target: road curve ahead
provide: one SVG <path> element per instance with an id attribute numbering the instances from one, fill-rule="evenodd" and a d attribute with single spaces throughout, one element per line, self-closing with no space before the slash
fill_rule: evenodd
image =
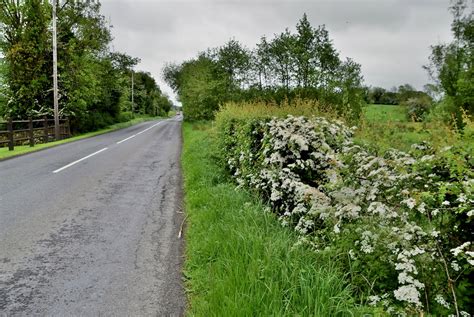
<path id="1" fill-rule="evenodd" d="M 181 117 L 144 123 L 126 129 L 0 162 L 0 316 L 25 315 L 60 316 L 180 316 L 184 312 L 185 298 L 181 280 L 183 242 L 178 236 L 183 219 L 180 209 L 182 197 L 179 159 L 181 148 Z"/>

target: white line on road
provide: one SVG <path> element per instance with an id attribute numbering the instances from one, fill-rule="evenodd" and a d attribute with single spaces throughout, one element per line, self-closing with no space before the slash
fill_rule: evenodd
<path id="1" fill-rule="evenodd" d="M 54 171 L 52 172 L 54 173 L 58 173 L 80 162 L 85 160 L 102 152 L 107 150 L 108 149 L 107 147 L 100 150 L 89 155 L 71 163 L 61 168 Z"/>
<path id="2" fill-rule="evenodd" d="M 109 148 L 107 147 L 80 159 L 52 172 L 54 173 L 58 173 L 76 164 L 89 158 L 102 152 L 107 150 Z M 137 133 L 123 140 L 116 142 L 117 145 L 129 140 L 141 134 L 146 132 L 155 127 L 166 120 L 157 123 L 140 132 Z"/>
<path id="3" fill-rule="evenodd" d="M 120 144 L 137 136 L 139 134 L 134 134 L 136 135 L 133 135 L 127 138 L 116 143 L 116 144 Z"/>
<path id="4" fill-rule="evenodd" d="M 142 131 L 137 133 L 138 134 L 135 134 L 123 140 L 119 141 L 116 143 L 117 145 L 129 140 L 145 132 L 146 132 L 156 126 L 165 121 L 161 121 L 157 123 Z"/>

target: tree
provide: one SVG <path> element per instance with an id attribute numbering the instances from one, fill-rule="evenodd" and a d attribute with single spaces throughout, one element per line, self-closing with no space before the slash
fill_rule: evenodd
<path id="1" fill-rule="evenodd" d="M 337 82 L 337 86 L 341 100 L 339 105 L 335 105 L 339 114 L 355 121 L 360 117 L 362 111 L 363 101 L 363 95 L 364 91 L 362 87 L 363 81 L 363 77 L 361 74 L 361 65 L 349 58 L 342 63 L 337 73 L 338 80 Z"/>
<path id="2" fill-rule="evenodd" d="M 302 18 L 298 23 L 296 27 L 297 31 L 295 43 L 293 52 L 294 56 L 297 86 L 298 87 L 309 88 L 314 82 L 314 77 L 316 72 L 314 62 L 317 57 L 316 54 L 316 32 L 310 24 L 305 13 Z"/>
<path id="3" fill-rule="evenodd" d="M 0 58 L 0 119 L 5 116 L 7 99 L 6 94 L 7 90 L 7 86 L 5 81 L 6 65 L 3 58 Z"/>
<path id="4" fill-rule="evenodd" d="M 48 70 L 52 68 L 50 61 L 50 44 L 48 27 L 50 22 L 49 7 L 47 1 L 37 0 L 16 1 L 12 0 L 1 0 L 0 5 L 0 30 L 3 35 L 0 43 L 0 47 L 5 57 L 6 66 L 5 80 L 8 87 L 8 115 L 14 117 L 24 117 L 42 109 L 51 101 L 47 92 L 52 85 L 52 78 L 48 74 Z"/>
<path id="5" fill-rule="evenodd" d="M 294 46 L 295 38 L 287 28 L 284 32 L 276 36 L 272 41 L 269 49 L 271 65 L 275 76 L 280 84 L 287 94 L 289 93 L 292 79 L 293 75 L 293 60 L 292 51 Z"/>
<path id="6" fill-rule="evenodd" d="M 207 54 L 201 53 L 197 58 L 185 62 L 180 65 L 167 65 L 164 71 L 164 79 L 174 90 L 178 94 L 179 100 L 183 105 L 183 111 L 186 120 L 203 120 L 212 119 L 221 102 L 231 99 L 228 94 L 229 80 L 229 72 L 223 72 L 223 68 Z"/>
<path id="7" fill-rule="evenodd" d="M 218 48 L 217 53 L 217 62 L 218 66 L 222 68 L 223 72 L 227 74 L 229 79 L 229 93 L 233 93 L 237 88 L 241 88 L 243 83 L 248 79 L 248 75 L 250 67 L 250 54 L 247 49 L 242 46 L 238 41 L 231 39 L 225 45 Z"/>
<path id="8" fill-rule="evenodd" d="M 235 40 L 231 40 L 217 49 L 209 49 L 196 59 L 179 64 L 167 64 L 163 71 L 163 77 L 178 95 L 182 104 L 186 119 L 208 119 L 213 117 L 213 112 L 218 109 L 220 102 L 258 99 L 278 103 L 296 97 L 319 99 L 326 104 L 330 104 L 342 114 L 350 116 L 358 116 L 364 95 L 360 65 L 349 59 L 342 63 L 323 24 L 316 29 L 311 26 L 306 14 L 298 21 L 296 34 L 291 33 L 288 28 L 269 41 L 263 36 L 254 50 L 248 51 Z"/>
<path id="9" fill-rule="evenodd" d="M 315 55 L 314 61 L 315 67 L 318 71 L 317 72 L 317 76 L 315 80 L 316 86 L 324 90 L 331 80 L 333 80 L 334 76 L 337 72 L 337 70 L 341 63 L 339 56 L 332 43 L 329 37 L 329 33 L 326 29 L 324 25 L 318 27 L 315 34 L 316 40 L 314 56 Z"/>
<path id="10" fill-rule="evenodd" d="M 430 76 L 435 83 L 444 93 L 446 97 L 453 105 L 453 109 L 458 125 L 462 127 L 462 112 L 465 111 L 473 116 L 474 112 L 474 21 L 472 8 L 465 13 L 469 5 L 467 0 L 453 0 L 450 8 L 453 18 L 451 28 L 454 38 L 454 42 L 447 44 L 441 44 L 432 46 L 431 56 L 429 58 L 429 64 L 424 67 L 428 72 Z"/>
<path id="11" fill-rule="evenodd" d="M 140 60 L 121 53 L 110 53 L 109 46 L 111 39 L 110 28 L 100 10 L 101 6 L 100 1 L 81 1 L 65 0 L 57 8 L 59 93 L 60 114 L 70 116 L 73 131 L 84 131 L 97 129 L 121 120 L 121 111 L 129 109 L 130 102 L 131 70 Z M 52 51 L 50 26 L 51 18 L 51 6 L 47 0 L 0 0 L 0 48 L 5 58 L 5 82 L 8 105 L 0 109 L 0 113 L 15 117 L 23 118 L 29 115 L 52 113 Z M 153 114 L 158 113 L 157 102 L 161 92 L 152 78 L 143 76 L 144 96 L 142 113 Z"/>
<path id="12" fill-rule="evenodd" d="M 163 69 L 162 74 L 162 76 L 165 82 L 176 92 L 178 92 L 183 80 L 179 79 L 182 74 L 182 67 L 184 63 L 182 64 L 167 63 Z"/>
<path id="13" fill-rule="evenodd" d="M 271 59 L 270 54 L 270 45 L 267 40 L 265 36 L 260 38 L 260 43 L 257 43 L 256 48 L 253 52 L 251 61 L 251 67 L 254 71 L 254 75 L 256 76 L 257 80 L 257 85 L 260 91 L 265 87 L 269 85 L 271 81 L 270 76 Z"/>

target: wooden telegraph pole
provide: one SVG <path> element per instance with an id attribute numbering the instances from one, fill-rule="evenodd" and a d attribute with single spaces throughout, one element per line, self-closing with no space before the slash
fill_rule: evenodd
<path id="1" fill-rule="evenodd" d="M 59 121 L 58 92 L 58 83 L 57 60 L 57 21 L 56 12 L 57 0 L 52 0 L 52 21 L 53 27 L 52 25 L 53 39 L 53 82 L 54 116 L 54 123 L 55 141 L 60 139 Z"/>
<path id="2" fill-rule="evenodd" d="M 132 68 L 132 77 L 131 94 L 131 110 L 133 116 L 134 106 L 134 71 Z"/>

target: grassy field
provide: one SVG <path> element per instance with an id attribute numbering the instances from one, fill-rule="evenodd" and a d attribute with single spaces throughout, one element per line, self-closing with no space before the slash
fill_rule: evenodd
<path id="1" fill-rule="evenodd" d="M 446 125 L 434 122 L 412 122 L 408 120 L 405 114 L 405 110 L 402 106 L 386 105 L 369 105 L 364 108 L 364 116 L 356 133 L 356 141 L 367 143 L 382 152 L 390 148 L 394 148 L 405 151 L 409 151 L 412 144 L 424 141 L 429 141 L 436 147 L 442 147 L 452 144 L 457 141 L 458 135 L 450 128 Z"/>
<path id="2" fill-rule="evenodd" d="M 372 104 L 364 107 L 364 118 L 369 122 L 407 122 L 407 119 L 404 107 L 395 105 L 376 105 Z"/>
<path id="3" fill-rule="evenodd" d="M 96 131 L 83 134 L 63 140 L 42 144 L 38 144 L 33 147 L 28 146 L 30 145 L 20 146 L 15 146 L 13 151 L 9 151 L 7 147 L 0 148 L 0 160 L 28 153 L 70 142 L 76 141 L 82 139 L 87 138 L 106 133 L 116 130 L 124 128 L 143 122 L 157 119 L 160 117 L 139 117 L 129 121 L 115 124 L 103 129 Z"/>
<path id="4" fill-rule="evenodd" d="M 361 311 L 357 311 L 345 278 L 338 269 L 337 262 L 328 259 L 297 244 L 297 238 L 293 231 L 282 227 L 274 215 L 264 211 L 263 205 L 249 194 L 243 191 L 235 189 L 235 185 L 212 158 L 212 146 L 209 125 L 184 123 L 184 147 L 182 159 L 185 182 L 185 200 L 188 223 L 186 235 L 187 244 L 185 269 L 186 285 L 190 305 L 188 314 L 192 316 L 359 316 Z"/>

